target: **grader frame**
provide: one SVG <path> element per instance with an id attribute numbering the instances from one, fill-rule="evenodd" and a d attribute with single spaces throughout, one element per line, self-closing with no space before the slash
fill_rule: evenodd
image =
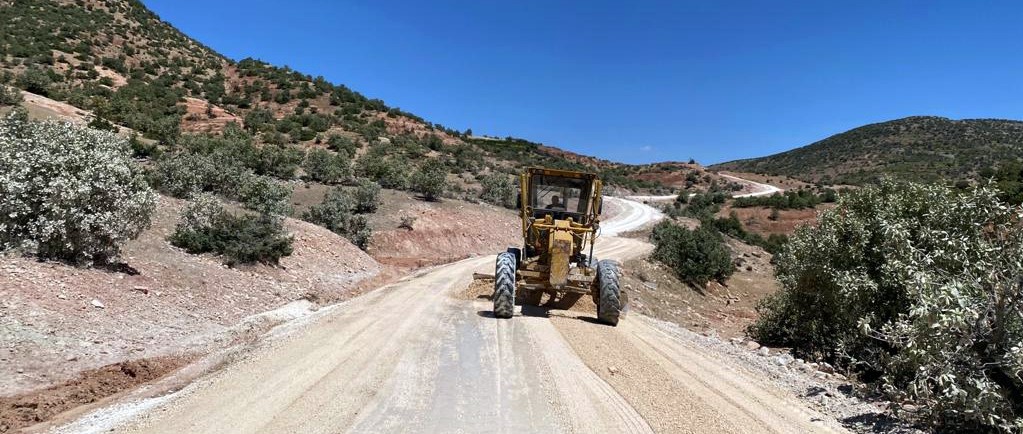
<path id="1" fill-rule="evenodd" d="M 599 234 L 600 216 L 602 208 L 602 184 L 596 174 L 556 169 L 529 168 L 520 175 L 519 205 L 524 244 L 522 248 L 513 247 L 498 256 L 495 272 L 494 313 L 499 318 L 512 317 L 516 292 L 526 304 L 537 304 L 545 293 L 549 295 L 548 300 L 560 300 L 568 294 L 591 295 L 598 308 L 598 318 L 609 324 L 617 324 L 622 308 L 622 295 L 618 286 L 618 269 L 613 261 L 596 261 L 591 254 Z"/>

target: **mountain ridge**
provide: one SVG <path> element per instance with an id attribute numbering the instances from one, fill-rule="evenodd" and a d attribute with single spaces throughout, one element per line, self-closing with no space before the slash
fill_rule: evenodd
<path id="1" fill-rule="evenodd" d="M 710 169 L 750 172 L 787 176 L 809 182 L 841 184 L 865 184 L 886 176 L 915 181 L 932 182 L 977 179 L 982 171 L 998 167 L 1008 161 L 1023 159 L 1023 121 L 1004 119 L 953 119 L 937 116 L 910 116 L 897 119 L 869 124 L 851 129 L 794 149 L 762 157 L 743 159 L 710 165 Z"/>

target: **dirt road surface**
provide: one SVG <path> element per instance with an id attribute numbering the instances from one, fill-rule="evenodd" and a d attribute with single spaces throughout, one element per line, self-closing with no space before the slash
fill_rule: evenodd
<path id="1" fill-rule="evenodd" d="M 253 351 L 243 358 L 169 396 L 139 404 L 139 417 L 121 424 L 75 425 L 68 430 L 160 433 L 503 432 L 691 432 L 695 433 L 842 432 L 835 421 L 819 414 L 730 361 L 672 337 L 660 322 L 635 314 L 626 316 L 617 328 L 600 324 L 585 310 L 564 311 L 531 306 L 517 307 L 515 317 L 503 321 L 492 317 L 490 300 L 464 294 L 473 272 L 492 272 L 494 256 L 472 258 L 419 272 L 396 283 L 328 309 L 310 323 Z M 604 237 L 598 247 L 599 257 L 622 260 L 649 252 L 650 244 L 632 239 Z M 640 208 L 619 213 L 623 227 L 608 223 L 611 230 L 623 230 L 634 223 L 628 214 L 645 212 Z"/>
<path id="2" fill-rule="evenodd" d="M 735 176 L 721 173 L 720 176 L 745 184 L 751 185 L 755 191 L 747 193 L 732 195 L 737 198 L 746 197 L 767 196 L 784 191 L 780 188 L 769 184 L 761 183 L 742 178 Z"/>
<path id="3" fill-rule="evenodd" d="M 784 190 L 776 186 L 768 184 L 756 182 L 748 179 L 721 173 L 720 176 L 746 185 L 754 191 L 744 193 L 736 193 L 731 196 L 735 198 L 762 196 L 768 196 L 777 193 L 783 192 Z M 632 196 L 627 196 L 627 198 L 633 201 L 654 202 L 674 201 L 678 195 L 663 195 L 659 196 L 637 195 Z M 690 193 L 690 197 L 695 195 L 697 193 Z"/>

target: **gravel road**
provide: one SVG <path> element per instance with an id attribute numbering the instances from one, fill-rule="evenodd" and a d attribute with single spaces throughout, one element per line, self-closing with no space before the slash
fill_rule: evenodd
<path id="1" fill-rule="evenodd" d="M 654 321 L 637 314 L 628 315 L 616 328 L 597 323 L 590 313 L 525 306 L 507 321 L 492 318 L 490 300 L 463 296 L 474 272 L 492 272 L 494 256 L 468 259 L 429 269 L 333 308 L 293 333 L 279 338 L 150 406 L 136 419 L 115 427 L 114 432 L 202 433 L 470 432 L 723 432 L 842 432 L 839 423 L 805 406 L 792 395 L 730 362 L 661 330 Z M 632 239 L 606 237 L 598 240 L 598 257 L 622 260 L 649 252 L 650 244 Z M 625 230 L 635 222 L 628 215 L 645 212 L 641 208 L 619 213 L 623 227 L 608 221 L 604 230 Z"/>

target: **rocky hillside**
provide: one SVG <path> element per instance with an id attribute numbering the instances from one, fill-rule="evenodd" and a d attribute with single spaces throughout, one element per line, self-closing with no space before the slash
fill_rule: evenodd
<path id="1" fill-rule="evenodd" d="M 916 181 L 958 181 L 978 178 L 981 173 L 1023 158 L 1023 121 L 989 119 L 953 120 L 940 117 L 909 117 L 860 127 L 830 137 L 803 147 L 766 157 L 728 162 L 711 167 L 715 169 L 783 175 L 806 181 L 830 184 L 860 184 L 875 180 L 885 175 Z"/>
<path id="2" fill-rule="evenodd" d="M 435 124 L 339 84 L 253 59 L 231 60 L 180 32 L 135 0 L 0 0 L 0 82 L 77 107 L 91 114 L 93 127 L 108 128 L 127 127 L 171 150 L 184 134 L 206 132 L 218 133 L 231 123 L 242 125 L 259 143 L 304 148 L 335 145 L 359 156 L 371 153 L 373 147 L 382 143 L 389 146 L 386 153 L 403 155 L 413 166 L 427 157 L 442 160 L 464 183 L 475 186 L 475 175 L 493 170 L 514 173 L 527 164 L 606 172 L 615 184 L 635 190 L 660 186 L 634 175 L 630 167 L 519 139 L 478 137 Z"/>

